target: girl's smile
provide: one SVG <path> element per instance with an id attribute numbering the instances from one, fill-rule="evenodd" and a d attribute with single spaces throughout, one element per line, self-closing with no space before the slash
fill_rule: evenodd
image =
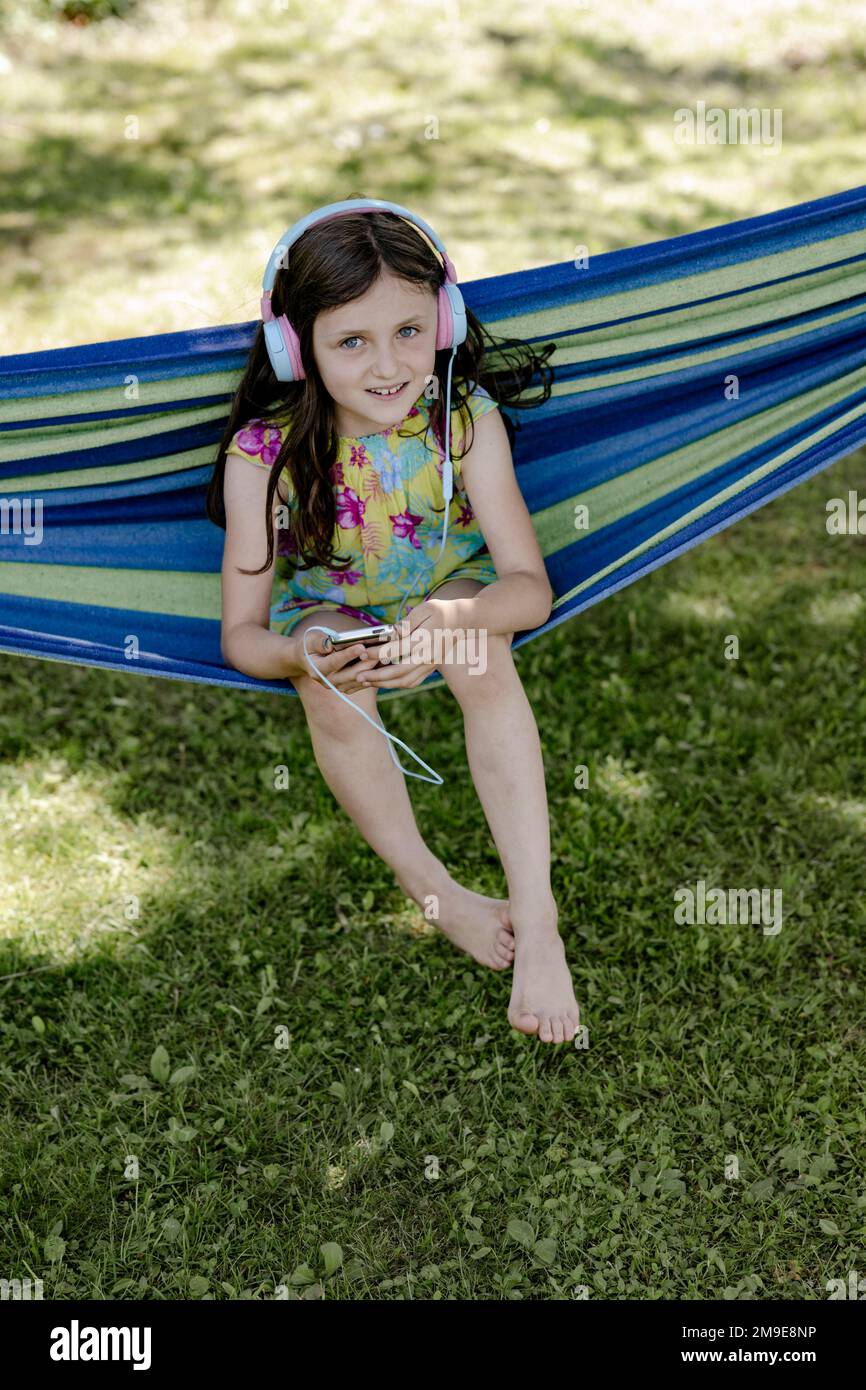
<path id="1" fill-rule="evenodd" d="M 411 381 L 405 381 L 401 384 L 398 384 L 396 388 L 366 388 L 366 393 L 380 399 L 389 400 L 395 399 L 403 394 Z"/>
<path id="2" fill-rule="evenodd" d="M 397 396 L 410 383 L 406 381 L 401 381 L 395 386 L 367 386 L 367 391 L 376 396 Z"/>

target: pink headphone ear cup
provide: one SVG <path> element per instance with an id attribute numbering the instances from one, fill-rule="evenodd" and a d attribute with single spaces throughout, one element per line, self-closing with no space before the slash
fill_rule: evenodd
<path id="1" fill-rule="evenodd" d="M 454 328 L 450 300 L 443 285 L 438 292 L 436 351 L 453 346 Z"/>
<path id="2" fill-rule="evenodd" d="M 302 361 L 298 336 L 285 315 L 280 315 L 277 320 L 283 340 L 285 344 L 292 370 L 294 380 L 300 380 L 305 378 L 305 373 Z"/>

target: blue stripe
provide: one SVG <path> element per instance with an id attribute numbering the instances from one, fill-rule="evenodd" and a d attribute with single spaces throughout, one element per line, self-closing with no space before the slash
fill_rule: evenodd
<path id="1" fill-rule="evenodd" d="M 648 573 L 691 549 L 697 544 L 715 534 L 866 444 L 866 421 L 861 420 L 850 425 L 815 450 L 810 456 L 809 466 L 803 466 L 802 460 L 788 465 L 775 476 L 761 480 L 736 498 L 729 499 L 688 527 L 653 547 L 586 590 L 555 611 L 542 627 L 515 635 L 514 647 L 518 647 L 535 637 L 553 629 L 585 609 L 606 598 Z M 571 572 L 568 587 L 572 587 L 586 577 Z M 631 546 L 626 546 L 618 553 L 625 553 Z"/>
<path id="2" fill-rule="evenodd" d="M 212 573 L 220 571 L 225 533 L 206 518 L 201 519 L 203 500 L 199 492 L 194 517 L 185 519 L 159 517 L 136 520 L 135 524 L 116 524 L 80 523 L 73 514 L 61 514 L 60 524 L 55 524 L 53 509 L 47 506 L 43 510 L 41 544 L 29 544 L 23 533 L 0 535 L 3 561 L 10 562 L 145 570 Z M 62 579 L 74 586 L 74 572 Z"/>

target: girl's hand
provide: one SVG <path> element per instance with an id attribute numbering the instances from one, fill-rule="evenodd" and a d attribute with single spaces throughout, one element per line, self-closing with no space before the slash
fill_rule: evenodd
<path id="1" fill-rule="evenodd" d="M 397 626 L 398 637 L 376 649 L 380 666 L 358 677 L 362 687 L 372 686 L 385 689 L 410 688 L 419 685 L 438 667 L 439 662 L 422 660 L 424 654 L 436 654 L 435 632 L 448 627 L 448 606 L 446 601 L 431 599 L 418 604 Z M 420 628 L 424 630 L 424 636 L 414 637 Z"/>
<path id="2" fill-rule="evenodd" d="M 317 672 L 323 674 L 344 694 L 352 694 L 363 688 L 358 682 L 358 675 L 376 666 L 378 649 L 369 649 L 361 644 L 335 652 L 331 650 L 330 643 L 325 633 L 314 630 L 309 633 L 307 640 L 307 651 Z M 312 674 L 303 654 L 303 638 L 288 638 L 295 644 L 292 674 Z M 313 679 L 319 679 L 318 673 Z"/>

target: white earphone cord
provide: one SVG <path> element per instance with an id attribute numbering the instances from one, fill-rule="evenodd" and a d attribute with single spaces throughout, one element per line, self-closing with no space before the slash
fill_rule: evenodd
<path id="1" fill-rule="evenodd" d="M 431 777 L 403 768 L 389 741 L 389 750 L 392 760 L 402 773 L 435 785 L 443 785 L 444 779 L 400 739 L 387 731 L 381 722 L 374 721 L 362 709 L 335 687 L 328 677 L 315 666 L 307 649 L 307 633 L 318 630 L 330 636 L 331 630 L 323 626 L 311 625 L 303 633 L 303 652 L 308 666 L 314 676 L 324 681 L 331 690 L 354 709 L 389 740 L 400 745 L 423 767 L 431 773 Z M 438 554 L 432 564 L 433 572 L 444 551 L 446 540 L 450 504 L 453 493 L 453 469 L 450 452 L 451 437 L 450 418 L 451 372 L 457 349 L 453 348 L 449 363 L 446 390 L 446 412 L 445 416 L 447 436 L 446 449 L 446 458 L 443 464 L 443 495 L 445 504 L 442 540 Z M 396 622 L 400 622 L 400 614 L 415 582 L 414 577 L 399 606 Z"/>

